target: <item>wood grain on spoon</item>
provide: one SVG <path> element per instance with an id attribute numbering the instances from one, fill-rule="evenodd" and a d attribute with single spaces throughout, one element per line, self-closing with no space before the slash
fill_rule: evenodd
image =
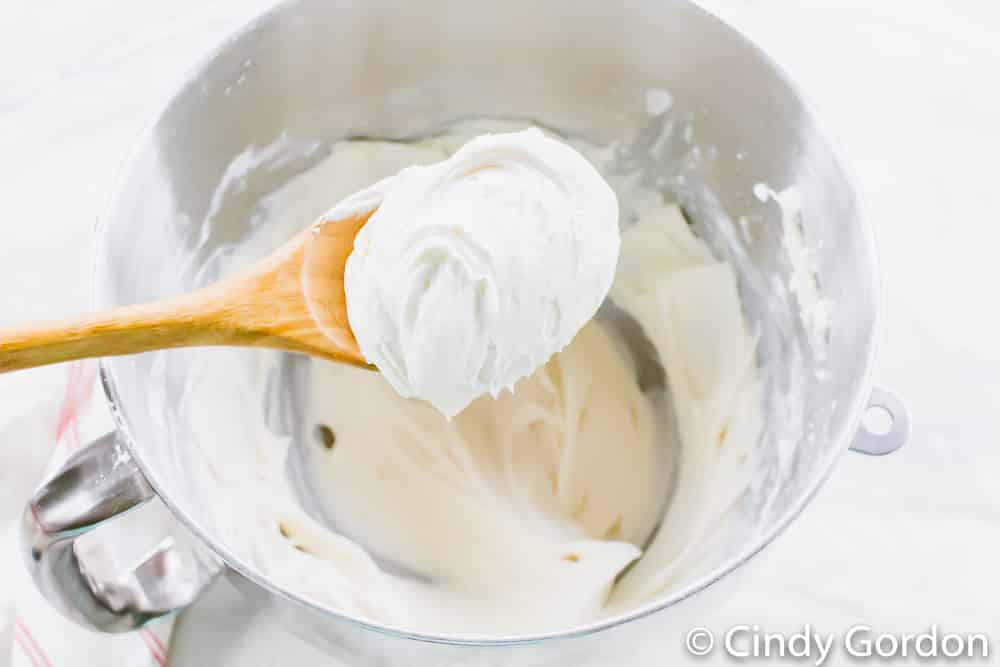
<path id="1" fill-rule="evenodd" d="M 197 346 L 229 346 L 264 347 L 301 353 L 360 366 L 367 366 L 348 323 L 343 272 L 357 233 L 373 212 L 349 218 L 323 221 L 305 230 L 250 269 L 202 289 L 165 300 L 129 306 L 49 324 L 0 330 L 0 373 L 83 358 L 122 355 L 161 349 Z"/>

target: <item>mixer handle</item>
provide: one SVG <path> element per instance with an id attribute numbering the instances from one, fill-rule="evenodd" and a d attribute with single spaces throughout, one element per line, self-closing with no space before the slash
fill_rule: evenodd
<path id="1" fill-rule="evenodd" d="M 216 564 L 192 575 L 168 537 L 130 571 L 114 577 L 99 577 L 89 571 L 74 547 L 80 536 L 154 498 L 155 493 L 121 442 L 117 432 L 111 432 L 73 454 L 53 477 L 42 485 L 26 507 L 22 520 L 21 533 L 27 568 L 43 596 L 64 615 L 86 628 L 104 632 L 128 632 L 189 605 L 221 566 Z"/>
<path id="2" fill-rule="evenodd" d="M 872 389 L 864 415 L 850 447 L 852 451 L 874 456 L 882 456 L 896 451 L 908 440 L 911 428 L 909 411 L 903 401 L 893 391 L 877 385 Z"/>

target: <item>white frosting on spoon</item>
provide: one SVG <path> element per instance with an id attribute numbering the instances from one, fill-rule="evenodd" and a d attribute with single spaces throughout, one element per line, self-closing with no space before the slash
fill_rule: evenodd
<path id="1" fill-rule="evenodd" d="M 611 287 L 619 252 L 618 209 L 615 194 L 592 165 L 570 146 L 532 130 L 483 136 L 471 140 L 448 159 L 431 165 L 410 167 L 344 200 L 325 216 L 334 220 L 378 207 L 357 237 L 344 274 L 349 320 L 361 350 L 401 396 L 425 399 L 450 418 L 486 392 L 495 395 L 534 371 L 565 346 L 597 310 Z"/>

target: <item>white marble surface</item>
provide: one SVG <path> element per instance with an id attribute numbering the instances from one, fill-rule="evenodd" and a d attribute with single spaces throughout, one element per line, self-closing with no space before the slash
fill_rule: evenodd
<path id="1" fill-rule="evenodd" d="M 915 431 L 905 449 L 881 460 L 849 455 L 803 516 L 749 567 L 736 594 L 702 623 L 719 631 L 737 622 L 755 623 L 770 631 L 799 629 L 805 622 L 835 633 L 861 622 L 886 630 L 918 632 L 932 623 L 960 632 L 993 631 L 994 648 L 1000 651 L 1000 483 L 1000 312 L 994 290 L 1000 283 L 1000 186 L 996 185 L 1000 152 L 1000 5 L 993 0 L 883 0 L 704 0 L 706 4 L 757 39 L 798 80 L 856 168 L 880 244 L 887 302 L 882 349 L 876 378 L 908 399 Z M 173 1 L 137 0 L 3 0 L 0 4 L 0 230 L 0 325 L 83 310 L 88 301 L 92 229 L 128 145 L 187 67 L 223 35 L 268 4 L 270 0 Z M 304 663 L 316 655 L 230 611 L 224 590 L 181 622 L 173 664 L 278 664 L 289 650 Z M 62 387 L 64 374 L 57 368 L 0 376 L 0 420 Z"/>

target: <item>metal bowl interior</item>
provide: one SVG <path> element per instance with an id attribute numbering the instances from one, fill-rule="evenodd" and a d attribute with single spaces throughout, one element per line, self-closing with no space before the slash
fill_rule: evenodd
<path id="1" fill-rule="evenodd" d="M 453 0 L 415 3 L 302 0 L 271 10 L 223 44 L 188 77 L 137 147 L 100 229 L 94 294 L 100 307 L 132 303 L 186 290 L 205 278 L 195 270 L 217 246 L 237 242 L 248 233 L 254 204 L 323 156 L 323 147 L 345 137 L 407 138 L 435 131 L 460 118 L 522 118 L 600 143 L 637 141 L 651 126 L 645 100 L 650 89 L 665 89 L 673 96 L 672 116 L 689 122 L 707 158 L 687 166 L 688 185 L 676 192 L 716 251 L 737 263 L 748 318 L 760 331 L 760 364 L 767 374 L 766 432 L 759 447 L 754 479 L 726 541 L 708 558 L 703 572 L 644 607 L 557 635 L 564 638 L 587 635 L 677 604 L 726 575 L 770 542 L 809 501 L 854 433 L 866 394 L 874 352 L 878 292 L 875 253 L 851 179 L 794 87 L 759 49 L 711 15 L 683 0 L 656 3 L 550 2 L 469 3 Z M 176 442 L 181 436 L 175 398 L 183 378 L 184 350 L 106 360 L 102 368 L 114 412 L 145 475 L 174 514 L 246 581 L 289 614 L 307 610 L 311 630 L 325 623 L 340 643 L 353 628 L 442 645 L 524 645 L 555 636 L 447 637 L 421 635 L 352 618 L 270 583 L 249 558 L 216 539 L 199 506 L 199 496 L 182 486 L 187 471 Z M 790 277 L 779 208 L 753 196 L 757 182 L 778 190 L 794 185 L 801 194 L 803 235 L 813 254 L 818 283 L 834 309 L 822 356 L 815 353 L 793 297 L 776 288 Z M 259 166 L 242 174 L 237 186 L 219 194 L 217 184 L 248 160 Z M 754 226 L 750 241 L 738 236 L 740 217 Z"/>

